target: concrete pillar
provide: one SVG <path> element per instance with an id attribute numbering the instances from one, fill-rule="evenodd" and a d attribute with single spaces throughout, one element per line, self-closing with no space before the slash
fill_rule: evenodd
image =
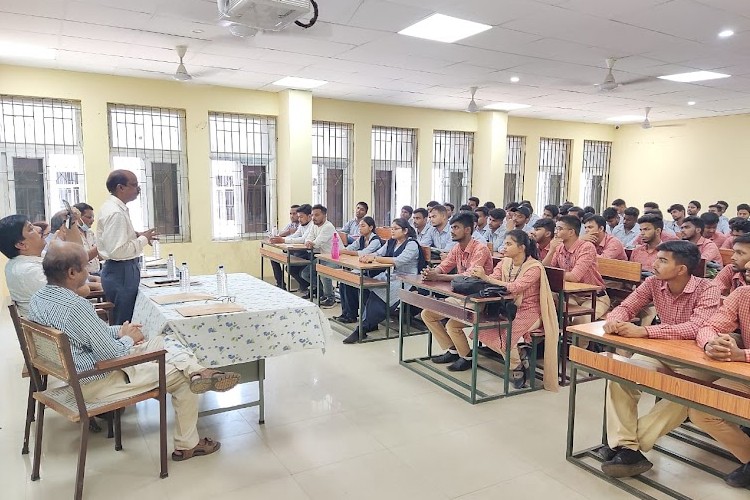
<path id="1" fill-rule="evenodd" d="M 311 198 L 312 119 L 312 93 L 308 91 L 286 90 L 279 93 L 279 113 L 277 123 L 278 131 L 277 156 L 278 160 L 277 169 L 277 203 L 273 217 L 278 225 L 278 214 L 282 214 L 282 221 L 287 211 L 287 207 L 294 203 L 300 204 L 309 202 Z"/>
<path id="2" fill-rule="evenodd" d="M 507 130 L 508 116 L 506 112 L 495 111 L 479 112 L 478 119 L 478 127 L 475 135 L 474 158 L 471 195 L 476 196 L 480 199 L 481 203 L 490 200 L 500 206 L 503 200 L 504 178 L 505 165 L 507 158 Z"/>

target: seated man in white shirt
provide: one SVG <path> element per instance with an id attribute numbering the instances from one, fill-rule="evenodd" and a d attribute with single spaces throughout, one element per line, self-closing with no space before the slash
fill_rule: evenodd
<path id="1" fill-rule="evenodd" d="M 236 386 L 240 378 L 239 374 L 208 369 L 199 364 L 193 352 L 171 335 L 159 335 L 147 340 L 137 325 L 126 322 L 121 326 L 109 326 L 99 319 L 91 303 L 76 295 L 76 291 L 84 286 L 88 277 L 86 253 L 80 245 L 67 242 L 53 242 L 43 261 L 43 270 L 48 283 L 31 297 L 29 309 L 29 320 L 60 330 L 67 335 L 71 345 L 71 352 L 77 373 L 93 370 L 97 362 L 126 355 L 164 349 L 166 353 L 166 384 L 175 412 L 174 451 L 171 459 L 179 461 L 210 454 L 219 449 L 221 443 L 207 438 L 200 439 L 197 430 L 198 406 L 198 394 L 210 391 L 224 392 Z M 81 379 L 81 391 L 86 402 L 106 403 L 120 400 L 156 388 L 159 382 L 158 363 L 151 362 Z"/>
<path id="2" fill-rule="evenodd" d="M 313 226 L 307 234 L 305 240 L 305 246 L 310 249 L 315 253 L 331 253 L 333 241 L 333 238 L 339 238 L 334 226 L 331 222 L 327 220 L 327 208 L 319 204 L 312 206 L 312 222 Z M 321 279 L 323 291 L 320 297 L 320 307 L 325 308 L 331 308 L 335 306 L 334 292 L 331 279 L 323 276 Z M 303 295 L 303 298 L 309 298 L 313 297 L 317 289 L 317 279 L 315 275 L 311 273 L 311 266 L 306 266 L 301 273 L 301 277 L 311 283 L 307 294 Z M 359 235 L 359 227 L 357 232 Z"/>
<path id="3" fill-rule="evenodd" d="M 42 238 L 40 228 L 31 224 L 26 216 L 20 215 L 11 215 L 0 220 L 0 251 L 9 259 L 5 267 L 6 282 L 12 300 L 16 305 L 21 316 L 27 316 L 29 302 L 33 294 L 48 283 L 43 271 L 41 256 L 46 244 Z M 91 293 L 91 286 L 101 291 L 100 284 L 84 283 L 76 292 L 84 298 Z"/>

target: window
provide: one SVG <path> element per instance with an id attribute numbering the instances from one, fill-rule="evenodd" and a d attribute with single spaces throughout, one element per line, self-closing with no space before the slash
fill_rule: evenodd
<path id="1" fill-rule="evenodd" d="M 391 221 L 400 214 L 400 206 L 409 205 L 414 206 L 417 196 L 417 151 L 416 130 L 375 126 L 372 130 L 373 207 L 373 217 L 378 225 L 390 225 Z"/>
<path id="2" fill-rule="evenodd" d="M 328 219 L 337 227 L 343 226 L 345 220 L 349 218 L 352 211 L 351 200 L 352 186 L 353 134 L 353 125 L 348 124 L 314 121 L 312 132 L 312 197 L 313 203 L 320 203 L 328 208 Z"/>
<path id="3" fill-rule="evenodd" d="M 432 199 L 445 203 L 449 202 L 458 207 L 465 203 L 470 195 L 473 158 L 474 134 L 470 132 L 440 131 L 435 131 L 433 135 L 433 180 Z"/>
<path id="4" fill-rule="evenodd" d="M 599 214 L 605 209 L 604 203 L 606 199 L 612 144 L 611 142 L 594 141 L 584 140 L 582 173 L 581 180 L 582 206 L 593 206 Z"/>
<path id="5" fill-rule="evenodd" d="M 567 182 L 570 148 L 571 140 L 540 138 L 539 175 L 537 189 L 537 207 L 542 207 L 548 204 L 560 205 L 565 201 L 567 193 Z"/>
<path id="6" fill-rule="evenodd" d="M 256 238 L 269 231 L 269 221 L 275 220 L 274 204 L 276 172 L 276 120 L 272 117 L 210 112 L 209 120 L 212 196 L 213 238 L 217 240 L 230 240 Z"/>
<path id="7" fill-rule="evenodd" d="M 80 103 L 53 99 L 42 99 L 11 96 L 0 96 L 0 194 L 0 217 L 16 213 L 26 215 L 33 221 L 50 219 L 53 214 L 63 208 L 63 199 L 71 204 L 85 201 L 83 162 L 81 134 L 81 114 Z"/>
<path id="8" fill-rule="evenodd" d="M 108 105 L 110 136 L 110 149 L 112 168 L 128 170 L 135 174 L 141 187 L 141 195 L 128 206 L 135 229 L 139 231 L 153 226 L 157 229 L 163 242 L 184 242 L 189 240 L 187 160 L 185 152 L 185 114 L 184 110 L 113 104 Z"/>
<path id="9" fill-rule="evenodd" d="M 526 138 L 518 136 L 507 136 L 507 157 L 505 166 L 503 206 L 511 202 L 520 202 L 523 198 L 523 188 L 525 157 L 525 146 Z"/>

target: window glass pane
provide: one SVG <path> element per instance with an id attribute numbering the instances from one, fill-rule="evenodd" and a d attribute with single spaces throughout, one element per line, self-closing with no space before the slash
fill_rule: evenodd
<path id="1" fill-rule="evenodd" d="M 470 132 L 440 131 L 435 131 L 433 135 L 433 183 L 432 198 L 443 203 L 449 202 L 458 207 L 467 201 L 471 191 L 471 180 L 473 160 L 473 152 L 474 134 Z"/>
<path id="2" fill-rule="evenodd" d="M 416 130 L 375 126 L 372 130 L 372 143 L 373 195 L 374 202 L 373 215 L 377 224 L 382 225 L 390 225 L 393 216 L 399 214 L 401 206 L 406 205 L 414 206 L 417 198 L 417 179 L 416 175 L 417 153 Z"/>
<path id="3" fill-rule="evenodd" d="M 25 215 L 34 221 L 45 220 L 45 206 L 44 177 L 43 179 L 44 168 L 43 159 L 27 158 L 13 158 L 13 168 L 15 176 L 15 189 L 16 207 L 17 213 Z"/>
<path id="4" fill-rule="evenodd" d="M 522 200 L 523 196 L 523 181 L 525 161 L 525 146 L 526 138 L 518 136 L 507 136 L 507 155 L 505 169 L 503 204 L 506 205 L 511 202 L 517 202 Z"/>
<path id="5" fill-rule="evenodd" d="M 543 207 L 548 204 L 559 205 L 566 201 L 569 155 L 571 140 L 540 138 L 539 175 L 537 189 L 537 207 Z"/>
<path id="6" fill-rule="evenodd" d="M 351 217 L 352 166 L 353 148 L 353 125 L 349 124 L 315 121 L 313 125 L 312 188 L 312 197 L 313 203 L 320 203 L 328 208 L 328 218 L 335 226 L 340 227 Z"/>
<path id="7" fill-rule="evenodd" d="M 585 140 L 584 145 L 583 161 L 580 190 L 582 206 L 593 206 L 599 213 L 604 210 L 605 206 L 606 192 L 608 182 L 612 142 L 592 141 Z"/>

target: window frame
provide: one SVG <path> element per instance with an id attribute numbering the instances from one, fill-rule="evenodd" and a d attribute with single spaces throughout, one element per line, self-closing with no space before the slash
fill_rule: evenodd
<path id="1" fill-rule="evenodd" d="M 539 157 L 537 191 L 537 207 L 542 207 L 551 204 L 555 204 L 559 205 L 567 201 L 569 184 L 570 166 L 572 146 L 572 140 L 568 139 L 552 138 L 541 137 L 539 145 Z M 544 173 L 548 175 L 560 175 L 559 200 L 559 204 L 548 196 L 552 193 L 550 187 L 545 185 L 542 179 Z M 555 155 L 564 161 L 562 164 L 555 164 Z M 545 144 L 547 151 L 550 154 L 545 154 Z"/>
<path id="2" fill-rule="evenodd" d="M 580 187 L 581 199 L 581 206 L 593 206 L 599 214 L 607 207 L 606 203 L 613 145 L 612 141 L 584 140 Z M 602 179 L 600 183 L 601 189 L 600 199 L 598 205 L 594 205 L 594 199 L 593 194 L 588 188 L 593 187 L 591 183 L 595 175 L 600 175 Z"/>
<path id="3" fill-rule="evenodd" d="M 507 135 L 506 140 L 506 161 L 504 171 L 503 202 L 503 206 L 507 206 L 509 202 L 520 202 L 523 198 L 525 174 L 526 146 L 526 136 Z M 516 175 L 516 182 L 511 196 L 507 183 L 508 175 Z M 513 162 L 516 155 L 518 156 L 518 162 Z M 514 147 L 517 142 L 518 148 Z"/>
<path id="4" fill-rule="evenodd" d="M 212 241 L 236 241 L 260 239 L 267 237 L 276 220 L 277 180 L 277 119 L 273 116 L 258 115 L 213 111 L 209 111 L 208 118 L 210 174 L 211 178 L 211 197 Z M 245 176 L 247 167 L 265 167 L 265 228 L 260 231 L 248 231 L 248 216 L 245 204 L 246 193 Z M 241 151 L 241 145 L 238 151 L 219 151 L 219 131 L 212 132 L 212 119 L 233 122 L 245 121 L 245 140 L 251 137 L 255 146 L 257 140 L 261 150 L 260 154 Z M 220 211 L 217 205 L 219 187 L 217 181 L 218 176 L 230 176 L 227 172 L 232 175 L 235 218 L 235 232 L 230 236 L 221 236 L 217 231 L 217 220 L 220 216 Z M 235 163 L 233 166 L 224 166 L 224 172 L 217 174 L 215 162 Z M 267 132 L 254 134 L 255 126 L 266 127 Z M 236 138 L 241 143 L 240 134 Z M 266 138 L 268 143 L 261 144 Z M 241 216 L 238 223 L 236 216 Z M 230 191 L 224 187 L 225 192 Z M 223 135 L 228 132 L 223 130 Z M 232 136 L 234 131 L 229 132 Z M 216 137 L 211 136 L 215 133 Z"/>
<path id="5" fill-rule="evenodd" d="M 464 131 L 434 130 L 433 135 L 432 189 L 432 199 L 444 203 L 449 202 L 456 206 L 461 206 L 471 195 L 472 185 L 475 132 Z M 463 174 L 463 181 L 461 186 L 462 194 L 457 197 L 451 197 L 453 187 L 450 174 L 455 172 Z"/>
<path id="6" fill-rule="evenodd" d="M 411 189 L 409 205 L 413 206 L 418 198 L 418 130 L 413 128 L 406 128 L 374 125 L 371 130 L 371 167 L 372 179 L 371 184 L 372 201 L 372 214 L 376 224 L 390 225 L 392 221 L 386 219 L 394 219 L 400 215 L 400 207 L 397 199 L 398 177 L 397 173 L 400 165 L 408 165 L 411 172 Z M 381 218 L 378 212 L 377 199 L 377 171 L 384 171 L 392 173 L 390 181 L 391 197 L 390 204 L 386 213 L 390 213 L 389 217 Z M 390 158 L 382 159 L 376 158 L 376 146 L 379 141 L 383 144 L 382 153 L 391 148 L 391 153 L 397 152 L 400 148 L 401 155 L 397 154 L 392 156 L 407 156 L 406 160 Z M 400 136 L 407 135 L 412 139 L 411 143 L 395 140 L 380 140 L 388 134 L 396 134 L 397 140 Z M 405 147 L 411 149 L 411 154 L 403 154 Z M 391 147 L 386 146 L 391 143 Z"/>
<path id="7" fill-rule="evenodd" d="M 311 165 L 313 184 L 311 188 L 311 197 L 313 204 L 319 203 L 327 207 L 329 212 L 329 219 L 337 226 L 336 222 L 332 216 L 332 208 L 328 203 L 328 170 L 339 169 L 343 170 L 341 220 L 341 225 L 347 222 L 353 211 L 354 174 L 353 170 L 354 160 L 354 124 L 341 122 L 334 122 L 323 120 L 313 120 L 312 127 L 312 137 L 313 145 Z M 328 143 L 336 143 L 346 135 L 346 144 L 342 152 L 345 156 L 315 155 L 318 142 L 322 143 L 325 152 L 325 130 L 329 131 L 328 138 Z M 324 129 L 324 133 L 316 134 L 317 129 Z M 335 131 L 336 135 L 331 137 L 330 131 Z M 334 155 L 339 149 L 335 148 Z"/>
<path id="8" fill-rule="evenodd" d="M 135 173 L 139 180 L 142 215 L 141 220 L 132 220 L 136 230 L 157 227 L 154 205 L 153 163 L 172 163 L 176 165 L 179 226 L 181 231 L 177 234 L 160 231 L 160 241 L 168 243 L 185 243 L 191 241 L 189 205 L 188 167 L 186 129 L 186 112 L 182 109 L 112 103 L 107 103 L 108 130 L 110 153 L 110 169 L 115 170 L 115 158 L 135 158 L 141 161 L 140 171 Z M 114 133 L 113 122 L 113 112 L 127 113 L 159 116 L 174 114 L 178 118 L 179 149 L 159 149 L 115 146 L 115 140 L 120 137 Z M 131 133 L 125 123 L 126 133 Z M 126 137 L 126 142 L 130 139 Z"/>

